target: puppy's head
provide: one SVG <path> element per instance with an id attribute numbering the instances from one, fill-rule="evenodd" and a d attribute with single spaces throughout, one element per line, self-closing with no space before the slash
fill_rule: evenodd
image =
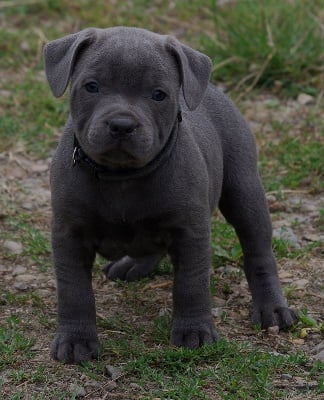
<path id="1" fill-rule="evenodd" d="M 153 33 L 142 29 L 134 28 L 117 27 L 108 29 L 100 29 L 90 28 L 48 43 L 45 47 L 45 66 L 47 78 L 53 93 L 57 97 L 61 96 L 71 81 L 70 109 L 76 136 L 83 150 L 98 163 L 115 169 L 132 168 L 139 168 L 150 162 L 161 150 L 166 143 L 175 123 L 179 102 L 179 95 L 181 86 L 187 107 L 192 110 L 198 106 L 208 85 L 211 63 L 208 57 L 182 44 L 172 37 Z"/>

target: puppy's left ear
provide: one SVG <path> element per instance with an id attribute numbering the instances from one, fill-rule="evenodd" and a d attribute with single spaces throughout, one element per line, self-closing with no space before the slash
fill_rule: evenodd
<path id="1" fill-rule="evenodd" d="M 209 57 L 187 46 L 182 44 L 176 39 L 170 36 L 167 36 L 166 43 L 167 48 L 175 58 L 178 65 L 182 82 L 182 88 L 185 100 L 187 105 L 190 110 L 195 110 L 200 103 L 207 88 L 211 73 L 212 63 Z"/>

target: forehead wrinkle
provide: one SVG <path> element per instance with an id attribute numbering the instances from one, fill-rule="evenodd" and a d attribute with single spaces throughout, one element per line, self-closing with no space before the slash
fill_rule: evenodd
<path id="1" fill-rule="evenodd" d="M 105 61 L 102 61 L 102 55 L 98 60 L 94 59 L 88 64 L 87 75 L 95 77 L 102 82 L 106 82 L 127 84 L 131 86 L 134 85 L 138 85 L 139 82 L 143 82 L 144 85 L 160 85 L 164 84 L 169 80 L 167 78 L 170 73 L 171 65 L 166 65 L 166 63 L 161 61 L 158 65 L 153 63 L 153 65 L 146 62 L 147 63 L 134 64 L 131 59 L 127 58 L 123 60 L 117 60 L 111 57 Z M 100 62 L 104 67 L 98 69 L 97 67 Z"/>
<path id="2" fill-rule="evenodd" d="M 133 86 L 137 85 L 141 82 L 145 85 L 159 85 L 163 86 L 169 79 L 170 74 L 178 74 L 177 66 L 174 59 L 167 53 L 163 41 L 159 40 L 152 40 L 151 36 L 132 34 L 126 30 L 112 35 L 108 37 L 99 35 L 98 39 L 94 45 L 84 50 L 81 56 L 87 63 L 87 76 L 99 79 L 107 84 L 121 83 Z"/>

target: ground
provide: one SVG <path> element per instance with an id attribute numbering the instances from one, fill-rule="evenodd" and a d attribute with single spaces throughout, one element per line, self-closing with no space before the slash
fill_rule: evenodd
<path id="1" fill-rule="evenodd" d="M 0 1 L 0 344 L 0 400 L 88 399 L 197 400 L 235 400 L 306 399 L 319 400 L 324 398 L 324 340 L 323 189 L 324 129 L 323 86 L 323 0 L 244 1 L 230 0 L 196 0 L 191 2 L 158 0 L 105 1 L 93 0 Z M 265 187 L 274 229 L 273 247 L 278 261 L 280 279 L 289 304 L 300 316 L 300 322 L 289 331 L 278 333 L 275 328 L 266 333 L 250 323 L 251 299 L 242 269 L 242 253 L 233 231 L 217 213 L 213 219 L 213 260 L 211 286 L 215 323 L 222 339 L 215 345 L 192 351 L 173 348 L 169 343 L 171 313 L 172 269 L 168 261 L 164 261 L 153 277 L 130 285 L 106 281 L 100 269 L 105 260 L 96 259 L 93 279 L 97 305 L 97 322 L 101 347 L 99 360 L 81 366 L 60 364 L 50 358 L 49 348 L 56 329 L 56 295 L 54 275 L 51 267 L 49 165 L 68 111 L 67 96 L 54 100 L 46 81 L 43 65 L 42 48 L 46 42 L 90 26 L 105 27 L 114 25 L 138 26 L 174 36 L 210 56 L 213 62 L 212 80 L 228 92 L 247 119 L 256 137 L 259 154 L 260 173 Z"/>
<path id="2" fill-rule="evenodd" d="M 0 323 L 7 331 L 21 332 L 21 340 L 30 340 L 29 344 L 18 343 L 9 357 L 9 351 L 2 362 L 5 367 L 0 374 L 3 398 L 72 398 L 76 395 L 91 399 L 114 399 L 149 398 L 150 385 L 122 370 L 125 363 L 117 352 L 123 352 L 114 343 L 110 348 L 109 339 L 134 341 L 134 331 L 143 339 L 147 351 L 167 345 L 167 333 L 172 305 L 171 297 L 172 275 L 168 267 L 162 268 L 152 279 L 131 285 L 109 282 L 103 277 L 99 267 L 102 260 L 97 261 L 94 276 L 94 287 L 96 295 L 99 336 L 104 345 L 100 361 L 105 365 L 100 374 L 70 366 L 61 366 L 49 357 L 49 346 L 56 327 L 56 305 L 55 282 L 50 263 L 49 247 L 50 211 L 49 172 L 50 158 L 40 159 L 28 155 L 20 142 L 10 149 L 0 154 L 1 175 L 0 182 L 2 189 L 0 224 L 3 232 L 1 236 L 0 277 L 1 306 Z M 291 332 L 263 332 L 252 327 L 250 317 L 251 300 L 245 278 L 239 266 L 241 257 L 218 257 L 223 238 L 221 234 L 214 238 L 216 265 L 212 274 L 213 311 L 217 328 L 222 338 L 238 343 L 246 343 L 262 352 L 277 354 L 306 354 L 311 363 L 323 358 L 324 340 L 320 327 L 324 320 L 323 307 L 323 260 L 321 252 L 323 233 L 320 228 L 320 210 L 323 206 L 323 198 L 319 192 L 314 193 L 306 184 L 305 188 L 268 191 L 267 196 L 272 217 L 279 260 L 279 275 L 290 306 L 298 312 L 304 311 L 304 322 Z M 293 136 L 302 123 L 303 115 L 308 114 L 310 106 L 263 95 L 259 95 L 251 100 L 242 101 L 241 107 L 257 135 L 260 153 L 276 138 L 270 133 L 275 111 L 277 121 L 285 116 L 287 125 L 294 124 Z M 320 374 L 312 374 L 310 381 L 303 371 L 302 378 L 297 369 L 296 373 L 284 372 L 273 380 L 274 388 L 287 390 L 294 399 L 304 398 L 319 399 Z M 212 392 L 212 384 L 201 390 L 211 399 L 223 398 Z M 116 377 L 107 377 L 110 363 L 119 368 Z M 215 225 L 225 225 L 220 216 L 215 216 Z M 62 393 L 61 397 L 52 397 L 47 393 Z M 276 108 L 269 106 L 275 99 L 278 103 Z M 27 397 L 17 397 L 21 391 Z M 19 340 L 13 335 L 10 342 Z"/>

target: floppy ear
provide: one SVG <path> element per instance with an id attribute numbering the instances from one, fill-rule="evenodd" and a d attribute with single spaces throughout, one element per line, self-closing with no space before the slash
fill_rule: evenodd
<path id="1" fill-rule="evenodd" d="M 50 42 L 44 47 L 45 69 L 46 75 L 51 89 L 55 97 L 59 97 L 63 95 L 68 85 L 74 64 L 77 56 L 80 51 L 80 49 L 94 41 L 96 34 L 96 30 L 93 28 L 89 28 L 84 30 Z"/>
<path id="2" fill-rule="evenodd" d="M 198 106 L 202 99 L 205 91 L 206 91 L 210 76 L 212 64 L 210 58 L 203 54 L 187 46 L 182 44 L 175 38 L 168 36 L 166 43 L 167 48 L 176 59 L 178 65 L 182 83 L 182 88 L 185 100 L 187 105 L 190 110 L 194 110 Z"/>

